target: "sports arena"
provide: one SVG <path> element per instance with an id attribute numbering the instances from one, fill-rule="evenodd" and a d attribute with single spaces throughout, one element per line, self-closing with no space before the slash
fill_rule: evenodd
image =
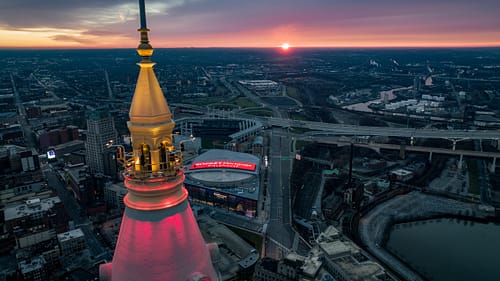
<path id="1" fill-rule="evenodd" d="M 192 201 L 224 209 L 249 217 L 255 217 L 257 214 L 257 210 L 259 194 L 260 174 L 260 161 L 258 157 L 250 154 L 235 152 L 227 150 L 214 149 L 208 151 L 193 159 L 191 164 L 187 165 L 185 173 L 186 174 L 185 185 L 189 192 L 189 196 Z"/>

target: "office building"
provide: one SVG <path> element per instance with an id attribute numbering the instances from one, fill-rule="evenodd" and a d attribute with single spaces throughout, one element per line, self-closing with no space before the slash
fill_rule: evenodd
<path id="1" fill-rule="evenodd" d="M 100 109 L 90 112 L 87 121 L 87 137 L 85 145 L 86 151 L 86 160 L 91 172 L 105 174 L 104 159 L 107 150 L 107 146 L 111 143 L 118 144 L 118 135 L 114 124 L 114 120 L 108 110 L 104 109 Z"/>

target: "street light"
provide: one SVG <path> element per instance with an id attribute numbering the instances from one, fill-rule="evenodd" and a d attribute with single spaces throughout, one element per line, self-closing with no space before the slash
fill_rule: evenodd
<path id="1" fill-rule="evenodd" d="M 127 154 L 124 146 L 119 144 L 114 144 L 114 142 L 113 140 L 109 140 L 106 144 L 106 148 L 110 149 L 111 148 L 116 148 L 118 153 L 118 155 L 116 160 L 120 163 L 125 167 L 127 162 L 127 158 L 132 156 L 132 152 Z"/>
<path id="2" fill-rule="evenodd" d="M 196 137 L 195 137 L 191 134 L 189 138 L 190 139 L 186 139 L 179 141 L 179 149 L 180 151 L 184 151 L 185 150 L 183 144 L 188 141 L 193 142 L 196 140 Z"/>

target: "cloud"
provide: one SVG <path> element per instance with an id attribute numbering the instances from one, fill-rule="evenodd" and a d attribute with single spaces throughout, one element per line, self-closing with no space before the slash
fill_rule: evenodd
<path id="1" fill-rule="evenodd" d="M 120 32 L 118 32 L 107 30 L 87 30 L 82 32 L 82 35 L 87 35 L 99 37 L 112 36 L 121 36 L 125 37 L 129 35 L 128 34 Z"/>
<path id="2" fill-rule="evenodd" d="M 60 34 L 59 35 L 55 35 L 50 37 L 52 40 L 65 42 L 70 43 L 78 43 L 84 45 L 94 44 L 95 42 L 96 41 L 87 38 L 83 38 L 79 36 L 68 35 L 64 35 Z"/>
<path id="3" fill-rule="evenodd" d="M 411 1 L 389 0 L 268 0 L 236 1 L 232 0 L 146 0 L 148 25 L 152 30 L 151 34 L 153 42 L 172 42 L 181 38 L 191 42 L 201 39 L 215 43 L 240 40 L 252 42 L 242 37 L 246 35 L 252 36 L 252 40 L 285 40 L 287 36 L 294 38 L 321 41 L 337 36 L 380 36 L 389 34 L 435 34 L 439 32 L 495 32 L 500 24 L 498 13 L 500 2 L 496 0 L 429 0 Z M 40 32 L 43 28 L 49 32 L 47 36 L 60 41 L 102 44 L 98 37 L 118 38 L 125 39 L 137 38 L 138 18 L 138 0 L 0 0 L 0 30 L 12 30 Z M 499 41 L 498 35 L 494 40 Z"/>
<path id="4" fill-rule="evenodd" d="M 131 0 L 54 0 L 47 1 L 30 0 L 18 0 L 14 1 L 0 1 L 0 25 L 12 28 L 27 28 L 43 26 L 54 28 L 89 28 L 97 26 L 101 26 L 112 25 L 137 20 L 138 8 L 138 2 Z M 158 0 L 147 2 L 147 16 L 165 15 L 169 9 L 189 3 L 193 2 L 193 0 L 174 0 L 172 1 Z"/>

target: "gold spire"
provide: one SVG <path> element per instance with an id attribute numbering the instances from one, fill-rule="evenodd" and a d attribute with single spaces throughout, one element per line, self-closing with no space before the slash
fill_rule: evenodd
<path id="1" fill-rule="evenodd" d="M 149 122 L 157 123 L 160 122 L 172 122 L 171 117 L 171 113 L 162 91 L 153 70 L 154 63 L 150 60 L 153 53 L 153 48 L 149 43 L 148 32 L 149 30 L 146 25 L 146 17 L 144 0 L 139 0 L 141 26 L 138 30 L 141 35 L 140 43 L 137 49 L 138 54 L 142 57 L 142 61 L 137 64 L 140 66 L 140 72 L 130 110 L 130 114 L 131 121 L 136 121 L 140 123 Z"/>
<path id="2" fill-rule="evenodd" d="M 141 62 L 137 64 L 140 66 L 140 71 L 129 113 L 130 121 L 140 123 L 148 123 L 152 124 L 167 123 L 173 122 L 171 118 L 171 112 L 153 70 L 155 63 L 149 62 Z"/>
<path id="3" fill-rule="evenodd" d="M 180 153 L 174 153 L 175 149 L 173 145 L 172 138 L 173 129 L 175 125 L 169 107 L 153 70 L 154 63 L 150 58 L 153 53 L 153 49 L 149 42 L 145 15 L 144 0 L 140 0 L 140 6 L 141 28 L 137 30 L 141 33 L 140 43 L 137 49 L 138 54 L 142 57 L 142 61 L 138 63 L 140 71 L 131 105 L 129 114 L 130 120 L 127 124 L 131 135 L 133 148 L 134 159 L 130 172 L 134 178 L 140 178 L 176 175 L 181 165 L 182 159 Z M 171 161 L 168 160 L 169 154 L 172 158 Z"/>

